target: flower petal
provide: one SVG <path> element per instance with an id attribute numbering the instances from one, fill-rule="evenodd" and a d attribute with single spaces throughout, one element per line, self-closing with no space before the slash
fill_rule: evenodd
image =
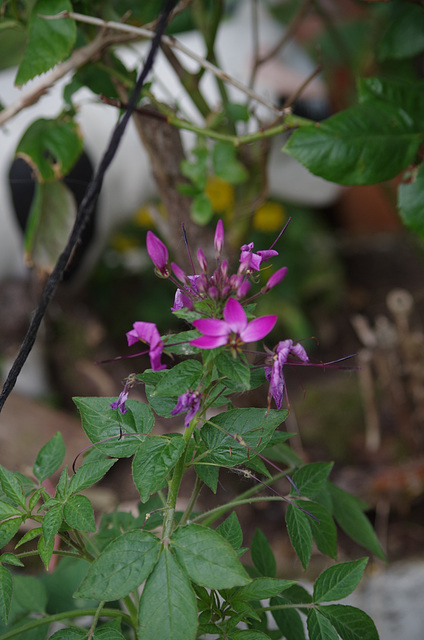
<path id="1" fill-rule="evenodd" d="M 226 336 L 230 333 L 231 329 L 224 320 L 216 319 L 200 319 L 192 322 L 193 326 L 199 331 L 204 334 L 210 336 Z"/>
<path id="2" fill-rule="evenodd" d="M 233 298 L 229 298 L 224 308 L 223 313 L 224 319 L 230 330 L 240 335 L 247 326 L 247 320 L 245 312 L 241 304 L 237 300 Z"/>
<path id="3" fill-rule="evenodd" d="M 275 325 L 277 320 L 277 315 L 270 315 L 257 318 L 248 323 L 247 327 L 240 333 L 241 340 L 244 342 L 253 342 L 261 339 L 271 332 Z"/>
<path id="4" fill-rule="evenodd" d="M 218 347 L 223 346 L 228 343 L 228 335 L 220 336 L 216 336 L 216 337 L 205 335 L 190 341 L 190 345 L 195 346 L 199 348 L 209 349 L 213 349 Z"/>

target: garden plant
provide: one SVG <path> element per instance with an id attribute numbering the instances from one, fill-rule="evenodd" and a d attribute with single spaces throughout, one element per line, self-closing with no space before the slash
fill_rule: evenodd
<path id="1" fill-rule="evenodd" d="M 289 406 L 285 381 L 287 367 L 344 367 L 346 362 L 318 363 L 309 356 L 307 344 L 284 336 L 272 337 L 277 315 L 255 315 L 256 301 L 278 289 L 283 297 L 287 268 L 269 269 L 286 237 L 281 233 L 271 247 L 256 247 L 249 240 L 249 212 L 264 201 L 263 168 L 267 161 L 267 138 L 294 129 L 284 149 L 315 174 L 341 184 L 369 184 L 389 180 L 405 170 L 399 192 L 400 211 L 406 223 L 421 236 L 424 228 L 420 200 L 422 180 L 422 88 L 412 73 L 414 57 L 424 49 L 422 30 L 424 10 L 420 3 L 394 2 L 375 10 L 375 32 L 380 38 L 377 58 L 381 63 L 381 76 L 363 77 L 358 84 L 359 102 L 320 123 L 290 113 L 296 95 L 281 108 L 277 121 L 267 125 L 252 115 L 249 88 L 246 105 L 229 101 L 223 74 L 216 76 L 223 110 L 210 112 L 199 85 L 203 72 L 189 73 L 174 57 L 171 38 L 163 48 L 205 121 L 204 128 L 179 116 L 168 105 L 158 102 L 146 80 L 173 4 L 167 2 L 146 62 L 135 86 L 144 96 L 137 114 L 143 141 L 149 151 L 168 216 L 147 233 L 146 247 L 157 276 L 177 287 L 171 313 L 185 323 L 185 331 L 161 334 L 150 318 L 136 318 L 127 333 L 128 346 L 142 343 L 142 355 L 150 357 L 150 367 L 128 376 L 118 397 L 76 397 L 75 401 L 90 445 L 76 456 L 73 469 L 61 468 L 66 450 L 60 432 L 40 449 L 31 473 L 25 475 L 0 466 L 0 542 L 5 548 L 0 558 L 0 600 L 1 638 L 45 638 L 49 632 L 55 640 L 184 639 L 198 638 L 317 640 L 373 640 L 379 638 L 373 621 L 361 610 L 339 602 L 357 589 L 368 559 L 337 563 L 337 526 L 368 552 L 384 560 L 384 554 L 365 512 L 366 504 L 331 482 L 332 462 L 303 463 L 290 448 L 290 434 L 283 428 Z M 61 204 L 67 200 L 60 181 L 83 149 L 71 96 L 84 84 L 124 110 L 116 131 L 122 132 L 138 98 L 127 98 L 135 76 L 107 47 L 120 42 L 110 22 L 106 31 L 103 18 L 122 17 L 113 3 L 73 3 L 63 0 L 3 4 L 3 28 L 30 33 L 17 79 L 22 84 L 64 60 L 76 74 L 64 93 L 68 110 L 56 120 L 41 120 L 23 137 L 18 150 L 37 166 L 37 193 L 25 240 L 33 263 L 51 274 L 19 361 L 10 374 L 0 400 L 2 407 L 35 337 L 37 328 L 91 212 L 114 149 L 110 148 L 81 205 L 70 239 L 60 237 L 59 248 L 49 254 L 50 265 L 36 263 L 58 236 L 50 217 L 52 188 Z M 329 565 L 314 582 L 312 592 L 279 574 L 271 546 L 258 527 L 247 550 L 236 507 L 260 501 L 272 502 L 280 511 L 293 547 L 306 570 L 314 547 L 330 558 Z M 120 510 L 97 517 L 84 491 L 102 479 L 119 458 L 132 458 L 132 479 L 140 497 L 138 516 Z M 207 42 L 206 63 L 215 66 L 214 39 L 223 16 L 224 4 L 195 1 L 177 6 L 191 5 L 191 20 Z M 236 198 L 226 245 L 222 219 L 209 231 L 216 212 L 205 188 L 211 172 L 234 187 Z M 45 568 L 72 589 L 67 608 L 52 612 L 43 576 L 24 576 L 25 565 L 34 556 L 39 556 Z M 215 492 L 229 469 L 249 482 L 249 488 L 224 504 L 199 513 L 197 503 L 200 492 Z M 143 17 L 138 3 L 132 7 L 140 24 L 157 17 L 163 3 L 150 2 Z M 186 156 L 176 131 L 186 128 L 197 135 L 190 157 Z M 292 20 L 300 20 L 307 8 L 324 11 L 318 1 L 301 3 L 300 15 L 290 2 Z M 245 406 L 244 393 L 264 388 L 260 407 Z M 406 80 L 394 68 L 388 74 L 386 61 L 402 61 L 409 74 Z M 182 509 L 179 500 L 182 482 L 192 481 L 190 497 Z M 186 260 L 180 246 L 187 247 L 190 272 L 171 261 L 164 238 L 179 264 Z M 172 418 L 172 427 L 165 433 L 154 430 L 157 416 L 162 423 Z M 130 397 L 135 385 L 144 385 L 145 402 Z M 417 27 L 417 38 L 402 38 L 403 30 Z M 172 180 L 162 172 L 172 157 Z M 185 426 L 174 432 L 178 415 Z M 253 133 L 246 130 L 252 119 L 257 127 Z M 45 18 L 64 11 L 60 19 Z M 56 487 L 51 481 L 61 471 Z M 32 524 L 23 534 L 21 524 Z M 197 252 L 191 253 L 192 235 Z M 166 138 L 170 146 L 157 145 Z"/>

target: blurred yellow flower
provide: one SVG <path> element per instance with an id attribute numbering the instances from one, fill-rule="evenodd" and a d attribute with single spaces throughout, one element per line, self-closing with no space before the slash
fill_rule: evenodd
<path id="1" fill-rule="evenodd" d="M 218 213 L 224 212 L 232 209 L 234 205 L 234 187 L 224 180 L 216 176 L 212 176 L 207 179 L 205 193 L 209 198 L 212 204 L 213 210 Z"/>
<path id="2" fill-rule="evenodd" d="M 264 232 L 272 232 L 280 230 L 284 224 L 286 216 L 284 207 L 279 203 L 268 201 L 259 207 L 255 212 L 253 220 L 253 226 L 256 230 Z"/>

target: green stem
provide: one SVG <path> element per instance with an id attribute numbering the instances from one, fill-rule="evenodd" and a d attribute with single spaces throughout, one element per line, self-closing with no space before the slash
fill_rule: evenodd
<path id="1" fill-rule="evenodd" d="M 196 481 L 189 501 L 182 517 L 179 523 L 181 525 L 185 525 L 189 518 L 194 507 L 202 487 L 203 483 L 197 475 L 196 477 Z"/>
<path id="2" fill-rule="evenodd" d="M 128 612 L 131 618 L 133 627 L 136 628 L 138 617 L 138 613 L 137 608 L 129 595 L 127 595 L 127 596 L 123 598 L 123 601 L 128 610 Z"/>
<path id="3" fill-rule="evenodd" d="M 270 611 L 282 609 L 295 608 L 309 608 L 313 609 L 317 607 L 317 603 L 286 603 L 288 604 L 275 605 L 266 607 L 262 607 L 253 609 L 259 613 L 265 611 Z"/>
<path id="4" fill-rule="evenodd" d="M 42 626 L 68 619 L 77 618 L 87 616 L 96 616 L 97 608 L 88 608 L 86 609 L 78 609 L 59 613 L 36 619 L 24 625 L 18 627 L 2 635 L 0 640 L 8 640 L 15 637 Z M 102 609 L 102 616 L 113 618 L 120 618 L 127 624 L 132 627 L 134 626 L 130 616 L 117 609 Z"/>
<path id="5" fill-rule="evenodd" d="M 94 616 L 92 624 L 88 633 L 87 636 L 88 639 L 91 640 L 93 637 L 100 615 L 105 603 L 105 601 L 100 601 L 100 602 L 97 608 L 95 616 Z"/>
<path id="6" fill-rule="evenodd" d="M 281 502 L 285 502 L 284 498 L 277 496 L 265 496 L 265 497 L 241 499 L 237 499 L 228 503 L 227 504 L 210 510 L 192 519 L 192 522 L 201 522 L 204 526 L 209 526 L 228 511 L 237 506 L 244 504 L 250 504 L 258 502 L 276 501 Z"/>
<path id="7" fill-rule="evenodd" d="M 69 552 L 71 551 L 54 550 L 53 553 L 55 555 L 72 557 L 74 558 L 81 559 L 81 555 L 79 553 Z M 33 551 L 29 551 L 27 552 L 15 553 L 16 557 L 21 558 L 37 556 L 39 555 L 38 549 Z"/>

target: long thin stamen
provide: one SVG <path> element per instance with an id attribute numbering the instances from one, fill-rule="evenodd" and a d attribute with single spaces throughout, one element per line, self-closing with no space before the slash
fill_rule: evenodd
<path id="1" fill-rule="evenodd" d="M 190 250 L 184 222 L 181 223 L 184 241 L 187 251 L 189 257 L 189 261 L 192 268 L 193 274 L 194 275 L 196 275 L 196 272 Z"/>
<path id="2" fill-rule="evenodd" d="M 276 239 L 270 247 L 270 251 L 273 248 L 285 231 L 289 224 L 291 220 L 291 217 L 289 217 L 286 223 L 283 228 L 280 232 Z"/>

